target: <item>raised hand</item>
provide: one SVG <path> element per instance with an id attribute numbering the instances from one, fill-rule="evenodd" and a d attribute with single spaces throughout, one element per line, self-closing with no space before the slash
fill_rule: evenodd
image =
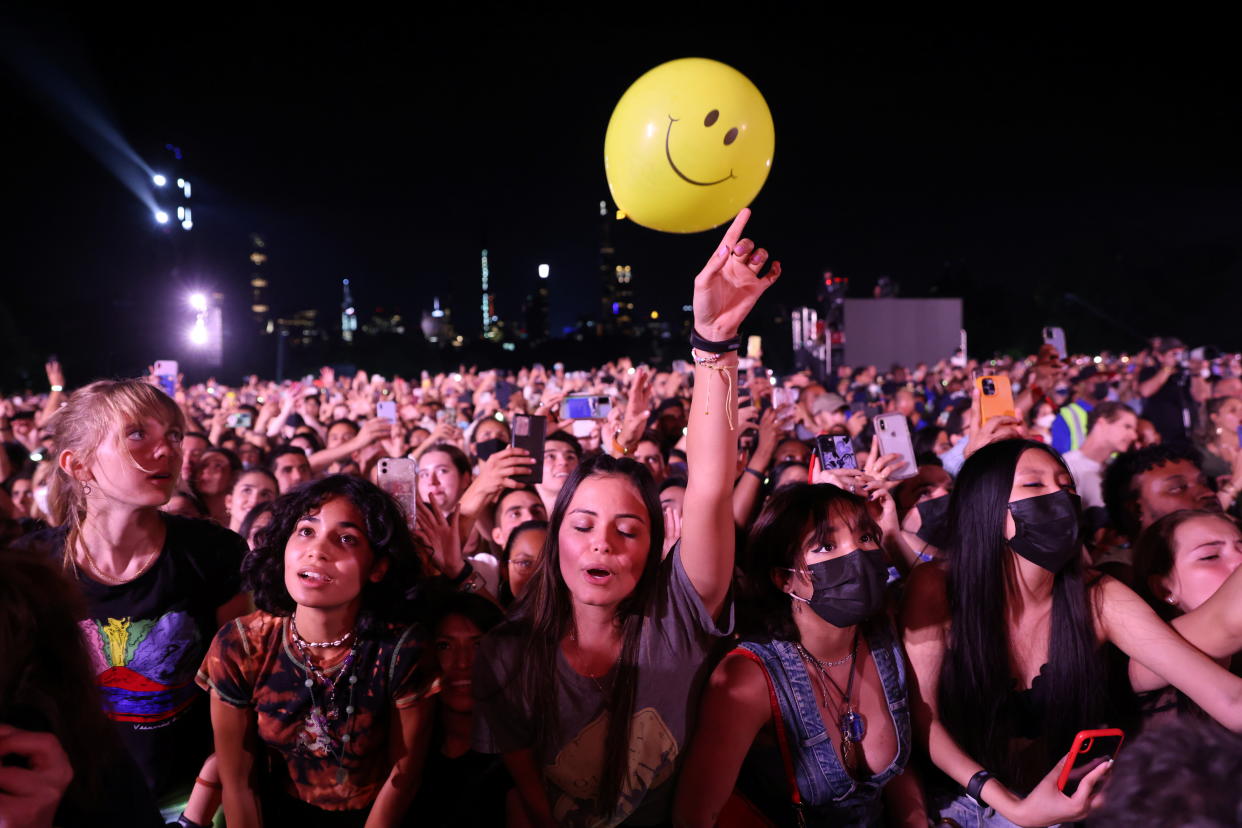
<path id="1" fill-rule="evenodd" d="M 737 335 L 741 324 L 755 304 L 761 294 L 779 277 L 781 270 L 779 262 L 773 261 L 767 273 L 759 276 L 770 255 L 762 248 L 757 248 L 752 240 L 740 238 L 751 213 L 745 207 L 739 213 L 726 232 L 720 245 L 695 279 L 693 301 L 695 328 L 702 337 L 714 341 L 725 341 Z"/>

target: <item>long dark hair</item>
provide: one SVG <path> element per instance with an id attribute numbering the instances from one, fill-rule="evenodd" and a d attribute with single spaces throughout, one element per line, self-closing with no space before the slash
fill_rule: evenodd
<path id="1" fill-rule="evenodd" d="M 1004 537 L 1006 515 L 1018 459 L 1027 451 L 1044 451 L 1065 468 L 1060 456 L 1042 443 L 1014 439 L 986 445 L 967 461 L 958 477 L 950 500 L 947 589 L 952 625 L 939 679 L 938 702 L 942 723 L 963 749 L 1012 787 L 1028 789 L 1038 780 L 1024 778 L 1024 764 L 1012 749 L 1011 740 L 1018 735 L 1014 711 L 1006 705 L 1018 688 L 1012 674 L 1008 612 L 1014 565 Z M 1048 662 L 1040 680 L 1044 699 L 1041 767 L 1047 767 L 1069 747 L 1076 731 L 1098 724 L 1107 694 L 1081 558 L 1076 557 L 1054 578 Z"/>
<path id="2" fill-rule="evenodd" d="M 104 787 L 104 772 L 121 750 L 113 728 L 102 711 L 96 679 L 77 619 L 88 617 L 79 591 L 51 563 L 24 553 L 0 550 L 0 672 L 0 722 L 28 730 L 50 732 L 61 744 L 75 773 L 65 797 L 85 813 L 93 812 L 108 793 Z"/>
<path id="3" fill-rule="evenodd" d="M 778 488 L 754 523 L 740 563 L 742 571 L 739 607 L 739 633 L 744 636 L 800 642 L 800 633 L 793 619 L 791 598 L 772 580 L 773 569 L 798 569 L 804 562 L 804 541 L 810 533 L 814 542 L 821 545 L 831 542 L 834 521 L 842 521 L 865 528 L 879 538 L 880 530 L 870 515 L 862 498 L 833 485 L 795 483 Z"/>
<path id="4" fill-rule="evenodd" d="M 616 614 L 622 633 L 621 655 L 606 707 L 609 717 L 603 769 L 598 792 L 597 814 L 606 816 L 616 809 L 628 771 L 630 728 L 639 682 L 638 651 L 644 620 L 649 613 L 657 589 L 663 539 L 663 519 L 654 483 L 645 465 L 628 458 L 617 459 L 602 454 L 591 457 L 576 467 L 564 484 L 553 507 L 548 534 L 541 557 L 522 597 L 511 611 L 511 618 L 492 634 L 520 638 L 523 654 L 508 686 L 500 691 L 521 700 L 531 712 L 536 753 L 552 749 L 559 732 L 557 672 L 558 654 L 562 639 L 574 629 L 573 599 L 560 573 L 558 535 L 573 497 L 584 479 L 617 475 L 633 485 L 646 507 L 650 532 L 650 547 L 645 567 L 633 592 L 620 603 Z"/>
<path id="5" fill-rule="evenodd" d="M 362 594 L 362 612 L 359 617 L 360 630 L 369 630 L 373 620 L 394 622 L 410 620 L 412 609 L 406 599 L 422 582 L 424 574 L 403 510 L 391 496 L 366 480 L 350 475 L 337 474 L 303 484 L 272 501 L 272 521 L 258 533 L 254 550 L 243 558 L 242 573 L 244 587 L 253 594 L 256 605 L 264 611 L 281 616 L 291 616 L 297 606 L 284 585 L 284 549 L 300 520 L 334 497 L 345 497 L 363 514 L 365 534 L 376 560 L 387 558 L 390 568 L 379 583 L 365 583 Z"/>

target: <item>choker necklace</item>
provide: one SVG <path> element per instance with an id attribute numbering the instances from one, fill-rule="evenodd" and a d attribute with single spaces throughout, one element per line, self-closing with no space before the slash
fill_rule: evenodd
<path id="1" fill-rule="evenodd" d="M 301 637 L 296 626 L 296 622 L 292 616 L 290 616 L 290 622 L 292 635 L 296 644 L 317 648 L 322 648 L 337 647 L 341 646 L 353 637 L 354 631 L 350 630 L 334 641 L 320 642 L 309 641 Z"/>

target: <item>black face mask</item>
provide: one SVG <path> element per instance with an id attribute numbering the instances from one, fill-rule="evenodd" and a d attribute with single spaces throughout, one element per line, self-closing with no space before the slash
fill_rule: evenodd
<path id="1" fill-rule="evenodd" d="M 479 461 L 485 461 L 494 454 L 508 447 L 508 442 L 502 439 L 494 438 L 480 442 L 475 445 L 475 455 Z"/>
<path id="2" fill-rule="evenodd" d="M 1078 495 L 1062 490 L 1055 492 L 1009 503 L 1009 509 L 1015 520 L 1016 535 L 1007 542 L 1016 554 L 1051 572 L 1059 572 L 1079 554 L 1080 542 L 1081 501 Z"/>
<path id="3" fill-rule="evenodd" d="M 950 496 L 946 494 L 935 498 L 919 502 L 916 507 L 921 519 L 921 525 L 915 534 L 923 541 L 938 548 L 943 548 L 947 543 Z"/>
<path id="4" fill-rule="evenodd" d="M 790 593 L 791 598 L 805 603 L 824 620 L 837 627 L 848 627 L 863 622 L 877 613 L 883 606 L 885 585 L 887 581 L 887 568 L 882 551 L 857 549 L 847 555 L 807 566 L 813 585 L 812 597 L 808 600 Z"/>

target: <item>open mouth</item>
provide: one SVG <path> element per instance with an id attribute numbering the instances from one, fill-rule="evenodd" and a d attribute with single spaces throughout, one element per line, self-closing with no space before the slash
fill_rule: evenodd
<path id="1" fill-rule="evenodd" d="M 303 570 L 298 572 L 298 578 L 305 583 L 312 586 L 319 585 L 326 585 L 332 583 L 334 579 L 324 573 L 314 570 Z"/>
<path id="2" fill-rule="evenodd" d="M 596 567 L 592 567 L 584 569 L 584 576 L 589 583 L 598 584 L 603 584 L 608 582 L 614 574 L 606 568 Z"/>

